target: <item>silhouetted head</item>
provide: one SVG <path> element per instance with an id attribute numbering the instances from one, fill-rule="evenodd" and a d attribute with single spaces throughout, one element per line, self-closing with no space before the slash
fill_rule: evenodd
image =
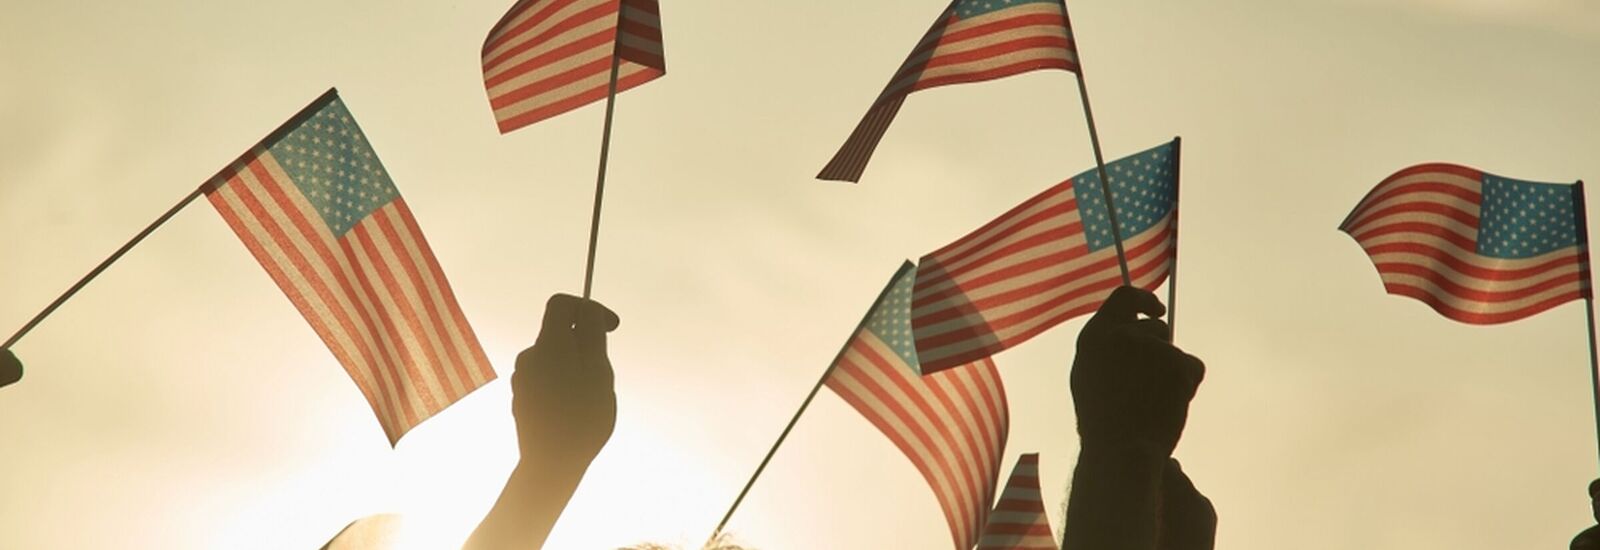
<path id="1" fill-rule="evenodd" d="M 729 535 L 724 534 L 703 546 L 701 550 L 756 550 L 735 543 Z M 676 547 L 662 544 L 651 543 L 647 543 L 618 549 L 619 550 L 680 550 Z"/>
<path id="2" fill-rule="evenodd" d="M 6 350 L 0 350 L 0 387 L 4 387 L 17 382 L 23 377 L 23 367 L 19 359 L 8 349 Z"/>

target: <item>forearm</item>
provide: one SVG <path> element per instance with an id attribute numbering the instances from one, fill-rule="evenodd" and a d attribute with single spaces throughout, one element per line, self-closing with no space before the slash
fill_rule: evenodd
<path id="1" fill-rule="evenodd" d="M 1131 445 L 1098 445 L 1086 444 L 1080 453 L 1070 492 L 1062 550 L 1156 550 L 1159 535 L 1161 494 L 1163 471 L 1167 457 L 1154 449 Z"/>
<path id="2" fill-rule="evenodd" d="M 494 506 L 469 538 L 463 550 L 535 549 L 542 547 L 565 507 L 576 490 L 588 466 L 588 462 L 572 460 L 548 461 L 529 460 L 525 457 L 513 471 Z"/>

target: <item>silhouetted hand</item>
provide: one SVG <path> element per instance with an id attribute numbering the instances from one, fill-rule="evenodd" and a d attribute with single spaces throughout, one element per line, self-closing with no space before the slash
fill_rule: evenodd
<path id="1" fill-rule="evenodd" d="M 618 316 L 599 303 L 564 294 L 556 294 L 549 299 L 540 333 L 534 345 L 519 354 L 512 379 L 513 407 L 522 455 L 526 458 L 539 455 L 590 460 L 600 451 L 614 431 L 617 412 L 613 370 L 607 355 L 606 334 L 620 325 Z"/>
<path id="2" fill-rule="evenodd" d="M 1595 525 L 1581 532 L 1570 542 L 1570 550 L 1600 550 L 1600 525 Z M 1600 478 L 1590 484 L 1589 491 L 1591 498 L 1591 506 L 1593 515 L 1596 521 L 1600 524 Z"/>
<path id="3" fill-rule="evenodd" d="M 1169 458 L 1163 473 L 1162 485 L 1161 528 L 1158 547 L 1162 550 L 1213 550 L 1217 520 L 1216 512 L 1210 500 L 1201 494 L 1183 471 L 1177 460 Z"/>
<path id="4" fill-rule="evenodd" d="M 1145 446 L 1166 456 L 1174 450 L 1185 425 L 1189 404 L 1205 374 L 1202 361 L 1171 345 L 1168 326 L 1158 318 L 1166 309 L 1152 293 L 1129 287 L 1117 288 L 1081 331 L 1071 375 L 1071 386 L 1078 422 L 1078 428 L 1084 447 L 1104 444 Z M 1139 313 L 1151 318 L 1139 319 Z"/>
<path id="5" fill-rule="evenodd" d="M 4 350 L 0 350 L 0 387 L 4 387 L 17 382 L 23 377 L 23 367 L 19 359 L 8 349 Z"/>

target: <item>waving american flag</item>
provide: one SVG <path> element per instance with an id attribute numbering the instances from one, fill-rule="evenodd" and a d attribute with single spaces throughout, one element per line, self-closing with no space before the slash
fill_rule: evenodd
<path id="1" fill-rule="evenodd" d="M 1039 453 L 1028 453 L 1020 456 L 1004 489 L 990 516 L 976 550 L 1059 550 L 1045 510 L 1039 478 Z"/>
<path id="2" fill-rule="evenodd" d="M 1096 170 L 1086 171 L 1041 193 L 961 239 L 924 257 L 917 274 L 911 318 L 923 373 L 931 373 L 985 357 L 1022 342 L 1068 319 L 1094 311 L 1121 281 L 1112 228 Z M 1166 279 L 1177 257 L 1177 196 L 1180 142 L 1176 140 L 1108 164 L 1107 168 L 1133 285 L 1152 291 Z"/>
<path id="3" fill-rule="evenodd" d="M 1009 428 L 1008 406 L 1003 385 L 994 363 L 987 358 L 928 376 L 918 375 L 917 356 L 911 340 L 910 311 L 915 268 L 908 262 L 897 272 L 886 291 L 825 377 L 825 384 L 877 427 L 917 468 L 933 492 L 949 528 L 956 550 L 970 549 L 975 544 L 988 513 Z"/>
<path id="4" fill-rule="evenodd" d="M 855 182 L 859 180 L 871 156 L 908 95 L 914 91 L 946 85 L 990 80 L 1041 69 L 1059 69 L 1078 72 L 1079 64 L 1064 0 L 954 0 L 919 42 L 841 148 L 819 174 L 818 179 Z"/>
<path id="5" fill-rule="evenodd" d="M 486 89 L 501 133 L 506 133 L 608 97 L 610 71 L 615 57 L 618 64 L 617 92 L 621 93 L 666 74 L 658 2 L 654 0 L 518 0 L 490 32 L 481 51 Z"/>
<path id="6" fill-rule="evenodd" d="M 495 374 L 411 211 L 355 121 L 334 90 L 330 90 L 206 184 L 206 196 L 340 362 L 363 394 L 393 445 L 412 428 L 494 378 Z"/>
<path id="7" fill-rule="evenodd" d="M 1591 296 L 1582 186 L 1514 180 L 1455 164 L 1433 163 L 1405 168 L 1382 181 L 1360 202 L 1340 226 L 1368 253 L 1389 293 L 1417 299 L 1447 318 L 1470 324 L 1495 324 L 1519 320 L 1572 300 Z"/>

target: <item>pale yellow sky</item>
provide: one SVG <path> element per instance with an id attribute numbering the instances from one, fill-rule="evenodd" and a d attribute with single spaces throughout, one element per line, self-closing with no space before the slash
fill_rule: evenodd
<path id="1" fill-rule="evenodd" d="M 1580 304 L 1500 328 L 1458 325 L 1409 300 L 1384 295 L 1366 256 L 1334 226 L 1374 183 L 1397 168 L 1445 160 L 1534 181 L 1600 180 L 1599 6 L 1587 0 L 1441 2 L 1353 0 L 1079 1 L 1070 4 L 1109 157 L 1184 136 L 1179 342 L 1210 366 L 1178 457 L 1220 512 L 1219 549 L 1559 548 L 1589 521 L 1585 485 L 1599 473 Z M 914 94 L 858 186 L 812 181 L 945 0 L 679 1 L 662 4 L 669 75 L 620 98 L 595 293 L 624 319 L 611 344 L 622 403 L 619 428 L 557 528 L 549 548 L 604 548 L 647 540 L 701 541 L 895 267 L 956 237 L 1093 162 L 1070 74 L 1047 72 Z M 11 0 L 0 6 L 0 332 L 8 333 L 152 218 L 329 86 L 338 86 L 419 219 L 497 369 L 509 376 L 513 355 L 533 339 L 545 295 L 580 289 L 601 112 L 595 105 L 504 137 L 496 133 L 480 81 L 477 48 L 510 1 L 482 2 L 54 2 Z M 390 447 L 353 383 L 219 217 L 204 202 L 194 204 L 17 346 L 29 376 L 0 395 L 0 548 L 314 548 L 350 520 L 378 512 L 402 512 L 421 545 L 462 539 L 490 504 L 515 456 L 507 383 L 493 382 Z M 761 549 L 947 548 L 949 538 L 929 489 L 898 451 L 842 401 L 824 391 L 730 526 Z M 1065 378 L 1079 319 L 997 357 L 1011 397 L 1013 425 L 1006 459 L 1038 450 L 1048 498 L 1062 498 L 1077 448 Z"/>

